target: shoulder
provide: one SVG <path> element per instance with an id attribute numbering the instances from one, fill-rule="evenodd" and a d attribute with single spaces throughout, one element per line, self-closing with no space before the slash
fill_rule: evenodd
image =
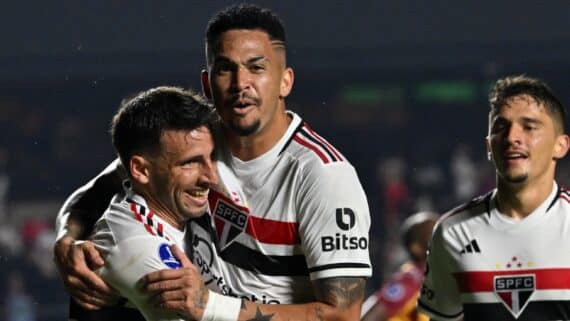
<path id="1" fill-rule="evenodd" d="M 330 142 L 321 136 L 315 131 L 305 122 L 302 120 L 292 133 L 282 150 L 281 153 L 286 153 L 296 159 L 302 164 L 312 166 L 321 166 L 339 163 L 349 163 L 337 148 L 333 146 Z"/>
<path id="2" fill-rule="evenodd" d="M 449 228 L 455 226 L 455 225 L 464 223 L 474 218 L 484 215 L 489 215 L 491 198 L 492 198 L 493 192 L 489 192 L 487 193 L 476 197 L 469 201 L 458 206 L 441 216 L 437 223 L 436 230 Z"/>

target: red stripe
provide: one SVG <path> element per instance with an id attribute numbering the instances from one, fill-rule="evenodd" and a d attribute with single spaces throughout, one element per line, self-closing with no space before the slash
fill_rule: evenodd
<path id="1" fill-rule="evenodd" d="M 249 215 L 248 219 L 248 223 L 246 227 L 246 233 L 263 243 L 272 244 L 279 244 L 290 245 L 299 244 L 300 242 L 298 231 L 298 222 L 285 222 L 262 218 Z"/>
<path id="2" fill-rule="evenodd" d="M 338 151 L 324 139 L 315 132 L 313 131 L 311 127 L 306 124 L 305 123 L 304 128 L 310 133 L 311 133 L 314 138 L 318 140 L 322 143 L 327 147 L 328 147 L 329 151 L 333 153 L 340 161 L 341 161 L 345 160 L 343 159 Z"/>
<path id="3" fill-rule="evenodd" d="M 566 196 L 561 194 L 560 197 L 562 199 L 570 203 L 570 198 L 569 198 Z"/>
<path id="4" fill-rule="evenodd" d="M 156 234 L 152 229 L 150 225 L 146 224 L 144 224 L 145 228 L 146 228 L 147 232 L 149 232 L 151 235 L 156 236 Z"/>
<path id="5" fill-rule="evenodd" d="M 566 268 L 554 268 L 550 269 L 523 270 L 503 271 L 482 271 L 460 272 L 454 274 L 460 291 L 464 293 L 481 292 L 490 292 L 494 290 L 493 277 L 498 276 L 533 274 L 536 276 L 536 289 L 543 290 L 570 289 L 570 269 Z"/>
<path id="6" fill-rule="evenodd" d="M 250 214 L 249 208 L 234 204 L 231 199 L 222 194 L 217 191 L 211 190 L 209 196 L 210 208 L 213 210 L 212 215 L 214 215 L 216 205 L 220 199 L 248 216 L 248 221 L 245 232 L 262 243 L 291 245 L 300 243 L 297 222 L 285 222 L 257 217 Z M 225 221 L 219 218 L 214 216 L 214 220 L 218 235 L 220 235 Z"/>
<path id="7" fill-rule="evenodd" d="M 137 205 L 133 203 L 131 203 L 130 210 L 135 214 L 135 218 L 140 222 L 142 222 L 142 215 L 138 212 L 137 207 Z"/>
<path id="8" fill-rule="evenodd" d="M 163 226 L 160 222 L 158 223 L 157 224 L 157 231 L 160 236 L 164 235 L 163 234 Z"/>
<path id="9" fill-rule="evenodd" d="M 299 137 L 299 135 L 295 135 L 293 139 L 300 144 L 312 150 L 320 157 L 322 161 L 326 164 L 329 162 L 329 159 L 320 151 L 318 147 L 306 141 Z"/>

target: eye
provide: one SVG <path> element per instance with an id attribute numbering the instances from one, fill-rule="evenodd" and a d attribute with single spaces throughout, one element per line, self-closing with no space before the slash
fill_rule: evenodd
<path id="1" fill-rule="evenodd" d="M 254 73 L 260 73 L 264 71 L 265 70 L 265 66 L 261 64 L 254 64 L 249 67 L 250 71 Z"/>
<path id="2" fill-rule="evenodd" d="M 230 72 L 234 69 L 234 67 L 231 63 L 223 61 L 214 65 L 213 69 L 213 73 L 216 74 L 224 74 Z"/>

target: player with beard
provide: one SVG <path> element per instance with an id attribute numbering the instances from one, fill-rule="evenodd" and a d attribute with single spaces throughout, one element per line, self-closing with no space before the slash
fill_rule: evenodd
<path id="1" fill-rule="evenodd" d="M 207 69 L 202 74 L 203 91 L 213 102 L 223 122 L 227 152 L 222 154 L 217 166 L 220 183 L 209 192 L 210 214 L 192 223 L 194 254 L 192 258 L 204 281 L 197 282 L 195 270 L 187 266 L 182 269 L 162 271 L 148 275 L 141 283 L 155 297 L 154 304 L 175 311 L 189 319 L 206 320 L 355 320 L 359 318 L 364 292 L 365 278 L 371 275 L 368 250 L 369 212 L 366 197 L 353 167 L 340 152 L 315 132 L 296 113 L 286 110 L 285 101 L 293 86 L 294 76 L 293 69 L 287 66 L 285 33 L 281 22 L 271 11 L 250 5 L 239 5 L 225 9 L 214 16 L 207 27 L 206 36 Z M 58 219 L 59 237 L 55 249 L 57 261 L 68 289 L 81 306 L 92 309 L 108 304 L 113 297 L 112 292 L 92 274 L 89 267 L 103 260 L 88 242 L 78 245 L 73 243 L 98 215 L 97 204 L 105 203 L 105 194 L 115 186 L 116 176 L 111 165 L 103 174 L 68 200 Z M 197 306 L 190 299 L 206 285 L 209 289 L 206 307 Z M 239 311 L 237 315 L 232 312 L 237 305 Z"/>
<path id="2" fill-rule="evenodd" d="M 489 130 L 486 141 L 488 156 L 495 166 L 497 186 L 493 191 L 451 211 L 438 222 L 431 242 L 424 284 L 419 301 L 419 308 L 435 320 L 570 320 L 570 261 L 570 195 L 567 189 L 555 181 L 556 164 L 567 154 L 570 139 L 565 132 L 566 111 L 544 82 L 523 75 L 498 80 L 490 94 Z"/>

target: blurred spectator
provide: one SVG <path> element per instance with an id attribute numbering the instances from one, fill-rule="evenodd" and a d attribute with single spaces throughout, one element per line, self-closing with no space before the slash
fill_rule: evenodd
<path id="1" fill-rule="evenodd" d="M 36 311 L 30 294 L 26 290 L 23 279 L 21 274 L 15 271 L 12 271 L 7 279 L 8 280 L 6 289 L 7 293 L 5 300 L 6 321 L 36 321 Z"/>
<path id="2" fill-rule="evenodd" d="M 451 172 L 453 179 L 453 190 L 455 194 L 455 202 L 463 202 L 468 200 L 476 194 L 478 187 L 478 172 L 471 158 L 471 151 L 469 146 L 462 144 L 456 146 L 451 155 Z"/>
<path id="3" fill-rule="evenodd" d="M 419 314 L 416 308 L 416 302 L 423 279 L 423 274 L 426 257 L 426 253 L 432 230 L 438 218 L 437 214 L 430 212 L 419 212 L 409 217 L 403 222 L 401 230 L 401 241 L 408 255 L 408 260 L 390 278 L 381 288 L 370 296 L 363 304 L 361 313 L 363 321 L 410 321 L 427 320 L 426 316 Z"/>

